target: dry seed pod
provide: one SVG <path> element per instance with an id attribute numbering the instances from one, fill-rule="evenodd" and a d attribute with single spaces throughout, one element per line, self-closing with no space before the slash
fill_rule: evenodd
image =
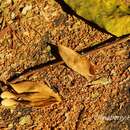
<path id="1" fill-rule="evenodd" d="M 80 74 L 86 78 L 88 78 L 88 76 L 90 76 L 94 75 L 94 68 L 91 62 L 85 57 L 84 57 L 71 49 L 62 45 L 58 45 L 59 52 L 61 56 L 64 61 L 68 66 L 69 67 Z"/>
<path id="2" fill-rule="evenodd" d="M 14 98 L 15 100 L 16 96 L 14 94 L 8 91 L 4 91 L 1 95 L 2 100 L 3 99 L 7 99 Z"/>
<path id="3" fill-rule="evenodd" d="M 2 100 L 1 104 L 4 106 L 8 107 L 15 106 L 19 103 L 12 99 L 5 99 L 3 100 Z"/>

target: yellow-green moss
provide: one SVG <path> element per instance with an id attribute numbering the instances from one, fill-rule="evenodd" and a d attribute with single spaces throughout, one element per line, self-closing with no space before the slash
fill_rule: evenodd
<path id="1" fill-rule="evenodd" d="M 97 24 L 101 27 L 105 29 L 112 34 L 116 36 L 120 36 L 125 35 L 130 33 L 130 3 L 129 3 L 124 0 L 65 0 L 66 3 L 79 15 L 83 17 L 88 20 L 92 21 Z"/>

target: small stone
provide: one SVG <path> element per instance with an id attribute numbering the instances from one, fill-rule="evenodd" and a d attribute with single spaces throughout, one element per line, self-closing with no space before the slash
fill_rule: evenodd
<path id="1" fill-rule="evenodd" d="M 27 5 L 23 8 L 22 13 L 24 15 L 26 15 L 28 11 L 32 9 L 32 5 Z"/>
<path id="2" fill-rule="evenodd" d="M 29 32 L 27 31 L 26 31 L 22 33 L 26 36 L 29 36 Z"/>
<path id="3" fill-rule="evenodd" d="M 11 18 L 12 20 L 15 19 L 16 15 L 13 11 L 11 14 Z"/>
<path id="4" fill-rule="evenodd" d="M 30 115 L 26 115 L 26 116 L 20 118 L 19 123 L 21 125 L 23 125 L 28 124 L 28 125 L 32 124 L 31 116 Z"/>
<path id="5" fill-rule="evenodd" d="M 113 76 L 117 76 L 118 75 L 114 69 L 111 71 L 111 73 Z"/>
<path id="6" fill-rule="evenodd" d="M 4 59 L 5 55 L 4 54 L 0 54 L 0 59 Z"/>
<path id="7" fill-rule="evenodd" d="M 11 4 L 12 2 L 12 0 L 7 0 L 6 2 L 7 4 Z"/>
<path id="8" fill-rule="evenodd" d="M 98 96 L 101 95 L 97 92 L 93 93 L 92 93 L 91 97 L 94 98 L 100 97 Z"/>
<path id="9" fill-rule="evenodd" d="M 12 129 L 13 128 L 13 124 L 9 124 L 8 127 L 8 129 Z"/>
<path id="10" fill-rule="evenodd" d="M 51 51 L 51 47 L 48 45 L 46 49 L 47 49 L 48 53 L 49 52 Z"/>

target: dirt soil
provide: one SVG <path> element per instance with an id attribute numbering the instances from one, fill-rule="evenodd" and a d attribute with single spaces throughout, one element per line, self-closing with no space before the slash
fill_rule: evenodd
<path id="1" fill-rule="evenodd" d="M 96 26 L 78 16 L 60 0 L 41 0 L 6 0 L 4 1 L 0 0 L 0 85 L 1 91 L 5 90 L 5 84 L 17 78 L 19 81 L 26 80 L 32 80 L 36 81 L 39 80 L 46 81 L 57 90 L 59 94 L 62 98 L 62 102 L 58 104 L 54 104 L 40 108 L 20 106 L 20 105 L 13 109 L 7 108 L 1 105 L 0 108 L 0 130 L 130 130 L 130 55 L 130 35 L 119 38 L 114 37 Z M 95 75 L 89 80 L 86 79 L 79 74 L 75 72 L 64 64 L 58 64 L 60 59 L 57 49 L 57 44 L 62 44 L 75 50 L 80 52 L 81 54 L 85 54 L 95 65 Z"/>

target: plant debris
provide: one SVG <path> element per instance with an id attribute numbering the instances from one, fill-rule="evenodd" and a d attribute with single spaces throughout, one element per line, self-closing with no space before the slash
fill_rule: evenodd
<path id="1" fill-rule="evenodd" d="M 28 124 L 29 125 L 33 123 L 32 119 L 31 121 L 31 116 L 29 115 L 28 115 L 21 117 L 19 120 L 19 124 L 22 125 Z"/>
<path id="2" fill-rule="evenodd" d="M 12 99 L 7 98 L 3 100 L 2 100 L 1 104 L 4 106 L 8 107 L 12 107 L 17 105 L 18 103 L 18 102 Z"/>
<path id="3" fill-rule="evenodd" d="M 83 76 L 88 79 L 88 77 L 94 75 L 94 67 L 87 57 L 85 57 L 81 55 L 69 48 L 62 45 L 58 45 L 59 52 L 62 58 L 67 65 L 68 66 L 72 69 L 77 72 Z"/>
<path id="4" fill-rule="evenodd" d="M 77 130 L 88 129 L 92 130 L 117 129 L 121 130 L 123 129 L 128 130 L 130 120 L 128 115 L 130 115 L 129 106 L 129 99 L 130 95 L 129 90 L 129 77 L 128 62 L 128 51 L 128 47 L 130 36 L 125 36 L 118 38 L 111 35 L 82 19 L 69 10 L 62 0 L 45 0 L 41 1 L 37 0 L 22 0 L 8 0 L 0 1 L 2 8 L 0 11 L 0 55 L 0 83 L 2 102 L 11 100 L 9 101 L 16 103 L 12 111 L 12 105 L 8 107 L 0 106 L 0 129 L 19 130 L 31 130 L 68 129 Z M 94 69 L 94 76 L 90 77 L 91 81 L 86 80 L 83 76 L 68 68 L 58 54 L 57 45 L 61 45 L 60 44 L 72 49 L 80 54 L 84 57 L 88 57 L 92 63 L 96 66 Z M 32 102 L 33 98 L 28 98 L 37 94 L 42 95 L 37 89 L 35 90 L 39 92 L 31 92 L 36 89 L 30 89 L 29 87 L 14 88 L 10 86 L 20 83 L 29 82 L 27 81 L 43 84 L 47 83 L 47 87 L 59 96 L 62 101 L 57 101 L 56 97 L 51 97 L 44 100 L 40 99 Z M 109 78 L 112 82 L 102 85 L 100 81 L 96 84 L 91 83 L 103 77 Z M 115 120 L 108 121 L 109 115 L 121 117 Z M 35 105 L 40 108 L 31 107 Z M 25 15 L 22 13 L 25 9 Z M 15 89 L 18 91 L 21 93 L 16 92 Z M 37 96 L 35 99 L 40 97 Z"/>
<path id="5" fill-rule="evenodd" d="M 30 81 L 23 81 L 23 82 L 12 84 L 10 84 L 13 89 L 15 90 L 16 94 L 15 93 L 11 93 L 7 91 L 6 91 L 1 94 L 1 98 L 5 99 L 2 101 L 2 105 L 6 106 L 10 106 L 18 104 L 17 103 L 17 102 L 21 103 L 26 104 L 26 102 L 29 102 L 29 104 L 35 106 L 40 106 L 38 105 L 42 106 L 54 103 L 55 102 L 60 102 L 61 100 L 60 95 L 59 97 L 58 93 L 54 92 L 53 89 L 49 88 L 45 83 Z"/>
<path id="6" fill-rule="evenodd" d="M 92 84 L 99 84 L 106 85 L 111 83 L 111 79 L 106 77 L 102 77 L 96 80 L 92 81 Z"/>

